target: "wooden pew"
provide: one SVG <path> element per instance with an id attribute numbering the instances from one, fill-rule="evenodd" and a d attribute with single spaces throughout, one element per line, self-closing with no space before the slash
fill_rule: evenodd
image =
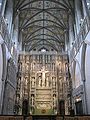
<path id="1" fill-rule="evenodd" d="M 23 120 L 23 116 L 14 116 L 14 120 Z"/>
<path id="2" fill-rule="evenodd" d="M 58 116 L 57 115 L 56 120 L 63 120 L 63 117 Z"/>
<path id="3" fill-rule="evenodd" d="M 90 116 L 78 116 L 78 120 L 90 120 Z"/>
<path id="4" fill-rule="evenodd" d="M 0 120 L 14 120 L 13 117 L 14 116 L 0 116 Z"/>
<path id="5" fill-rule="evenodd" d="M 30 116 L 26 118 L 28 119 L 26 120 L 32 120 L 32 116 Z"/>
<path id="6" fill-rule="evenodd" d="M 78 118 L 76 117 L 65 116 L 64 119 L 65 120 L 78 120 Z"/>
<path id="7" fill-rule="evenodd" d="M 0 120 L 23 120 L 23 116 L 0 116 Z"/>

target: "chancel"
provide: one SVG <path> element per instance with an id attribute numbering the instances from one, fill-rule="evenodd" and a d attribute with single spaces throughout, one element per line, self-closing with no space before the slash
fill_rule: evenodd
<path id="1" fill-rule="evenodd" d="M 90 0 L 0 0 L 0 120 L 17 120 L 43 120 L 73 120 L 71 119 L 85 120 L 90 119 L 90 93 L 89 95 L 90 87 Z"/>

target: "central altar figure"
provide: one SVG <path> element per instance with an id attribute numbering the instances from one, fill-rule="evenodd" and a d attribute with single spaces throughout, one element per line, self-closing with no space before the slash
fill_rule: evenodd
<path id="1" fill-rule="evenodd" d="M 42 87 L 46 86 L 45 85 L 45 76 L 46 70 L 45 72 L 45 67 L 43 65 L 42 72 Z"/>
<path id="2" fill-rule="evenodd" d="M 46 86 L 46 81 L 45 78 L 46 76 L 45 77 L 46 73 L 48 73 L 48 71 L 46 71 L 44 66 L 42 67 L 41 71 L 39 71 L 38 73 L 42 73 L 41 79 L 39 79 L 39 85 L 38 86 L 45 87 Z M 41 80 L 42 79 L 42 80 Z"/>

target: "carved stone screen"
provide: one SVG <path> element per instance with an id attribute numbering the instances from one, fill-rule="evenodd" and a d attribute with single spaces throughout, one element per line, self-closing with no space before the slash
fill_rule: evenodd
<path id="1" fill-rule="evenodd" d="M 17 84 L 16 101 L 16 105 L 19 106 L 18 109 L 18 113 L 21 114 L 22 114 L 22 104 L 24 100 L 27 100 L 28 102 L 28 114 L 42 115 L 41 114 L 47 115 L 51 114 L 54 115 L 61 111 L 58 109 L 60 108 L 59 103 L 60 100 L 64 100 L 66 110 L 66 114 L 68 114 L 69 104 L 70 101 L 68 97 L 67 98 L 68 94 L 69 85 L 68 74 L 67 74 L 68 72 L 66 64 L 67 64 L 67 55 L 61 55 L 56 53 L 44 52 L 46 53 L 40 52 L 32 52 L 34 53 L 20 54 L 18 62 L 19 71 L 18 72 L 17 79 L 18 77 Z"/>

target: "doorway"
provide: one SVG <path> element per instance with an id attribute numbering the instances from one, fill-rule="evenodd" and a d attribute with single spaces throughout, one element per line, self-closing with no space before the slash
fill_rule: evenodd
<path id="1" fill-rule="evenodd" d="M 22 115 L 28 115 L 28 100 L 24 100 L 23 102 L 22 109 Z"/>
<path id="2" fill-rule="evenodd" d="M 76 114 L 79 115 L 83 115 L 83 110 L 82 101 L 79 101 L 75 103 L 76 109 Z"/>

